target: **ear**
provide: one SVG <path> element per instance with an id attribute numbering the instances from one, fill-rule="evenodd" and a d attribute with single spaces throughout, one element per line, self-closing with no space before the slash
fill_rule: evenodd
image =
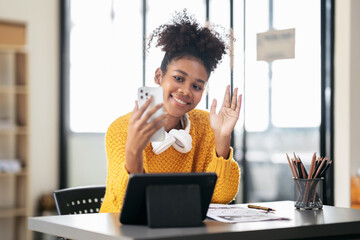
<path id="1" fill-rule="evenodd" d="M 154 81 L 156 84 L 160 85 L 162 77 L 162 70 L 159 68 L 157 68 L 155 72 Z"/>

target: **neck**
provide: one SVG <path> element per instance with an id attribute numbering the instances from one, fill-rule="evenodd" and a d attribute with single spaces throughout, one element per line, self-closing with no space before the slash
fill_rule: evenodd
<path id="1" fill-rule="evenodd" d="M 178 117 L 168 116 L 167 123 L 165 126 L 165 131 L 168 132 L 173 129 L 180 129 L 182 128 L 181 123 L 181 117 Z"/>

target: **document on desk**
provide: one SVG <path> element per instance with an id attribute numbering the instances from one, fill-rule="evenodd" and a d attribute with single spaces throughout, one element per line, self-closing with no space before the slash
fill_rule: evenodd
<path id="1" fill-rule="evenodd" d="M 274 212 L 269 212 L 253 209 L 247 208 L 238 204 L 233 204 L 229 205 L 223 204 L 210 204 L 207 214 L 207 217 L 219 221 L 229 223 L 253 222 L 258 221 L 282 220 L 287 220 L 289 219 L 278 216 Z"/>

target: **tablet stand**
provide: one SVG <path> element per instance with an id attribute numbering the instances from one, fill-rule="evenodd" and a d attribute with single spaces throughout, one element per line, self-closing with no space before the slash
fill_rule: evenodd
<path id="1" fill-rule="evenodd" d="M 193 184 L 191 185 L 151 185 L 146 188 L 146 197 L 147 219 L 148 226 L 152 228 L 179 227 L 189 227 L 202 225 L 201 206 L 200 189 L 199 185 Z"/>

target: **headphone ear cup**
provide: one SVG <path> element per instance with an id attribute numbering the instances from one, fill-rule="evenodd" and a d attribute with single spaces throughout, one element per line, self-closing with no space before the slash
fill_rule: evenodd
<path id="1" fill-rule="evenodd" d="M 172 130 L 168 133 L 171 133 L 174 137 L 176 141 L 175 140 L 175 144 L 172 145 L 176 150 L 182 153 L 186 153 L 190 151 L 192 148 L 192 138 L 189 133 L 184 130 Z"/>

